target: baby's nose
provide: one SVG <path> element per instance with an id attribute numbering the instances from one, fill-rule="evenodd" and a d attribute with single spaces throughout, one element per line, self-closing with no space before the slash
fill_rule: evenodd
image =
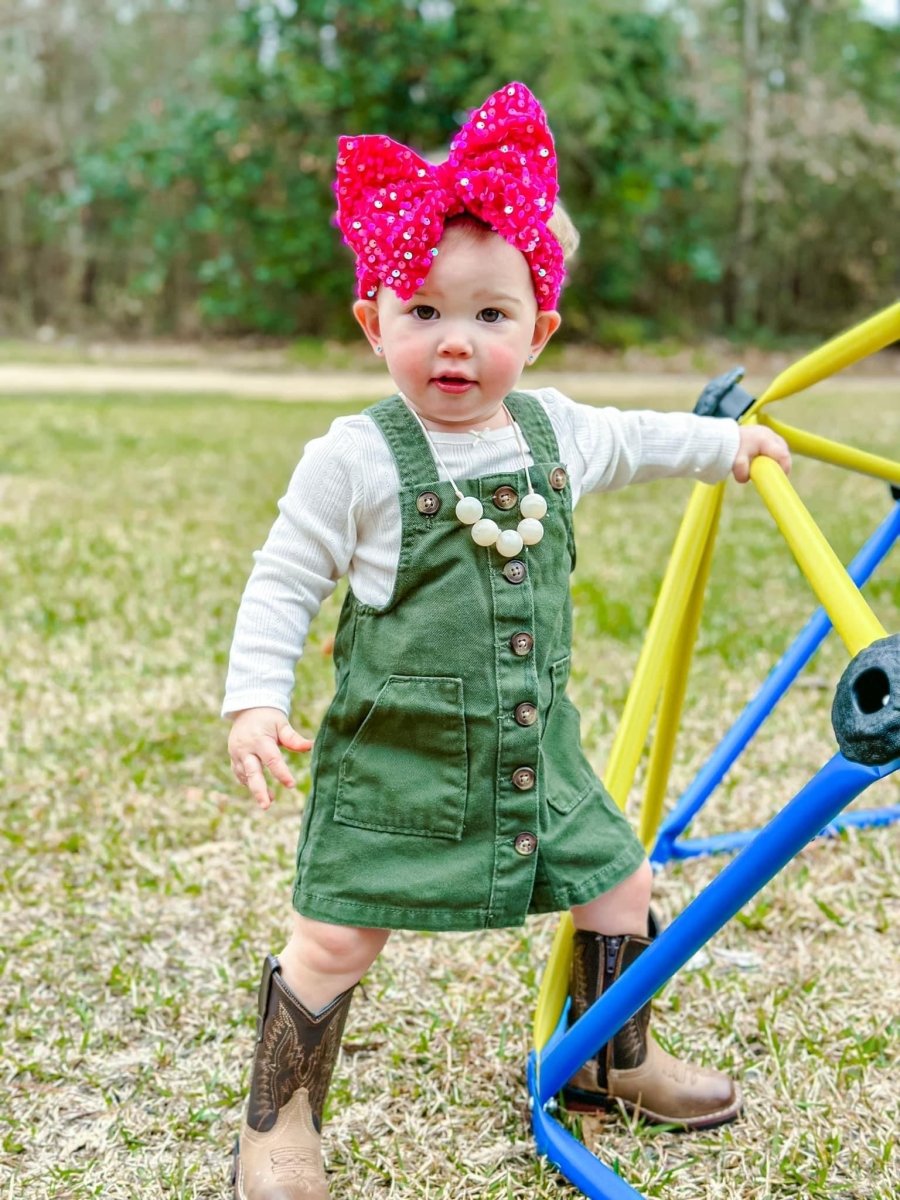
<path id="1" fill-rule="evenodd" d="M 439 348 L 441 354 L 455 357 L 471 355 L 472 351 L 471 339 L 464 328 L 457 326 L 448 328 L 444 331 Z"/>

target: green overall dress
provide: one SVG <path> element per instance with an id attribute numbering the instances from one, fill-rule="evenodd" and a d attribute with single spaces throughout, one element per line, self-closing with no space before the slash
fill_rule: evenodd
<path id="1" fill-rule="evenodd" d="M 513 392 L 506 401 L 532 452 L 531 484 L 548 502 L 542 541 L 511 559 L 476 544 L 456 516 L 453 486 L 439 480 L 429 442 L 401 398 L 397 395 L 368 409 L 393 454 L 399 472 L 402 537 L 394 594 L 382 608 L 361 603 L 348 591 L 335 640 L 336 693 L 316 739 L 311 766 L 312 782 L 298 848 L 294 906 L 299 913 L 325 922 L 382 928 L 462 930 L 519 925 L 529 913 L 564 909 L 593 899 L 633 873 L 645 857 L 634 833 L 591 769 L 581 749 L 578 712 L 566 696 L 572 627 L 568 577 L 574 564 L 571 493 L 550 422 L 536 398 Z M 522 469 L 457 482 L 464 494 L 477 496 L 502 528 L 515 528 L 527 482 Z"/>

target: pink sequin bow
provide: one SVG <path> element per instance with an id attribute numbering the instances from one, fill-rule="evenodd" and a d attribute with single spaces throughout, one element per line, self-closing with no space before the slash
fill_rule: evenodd
<path id="1" fill-rule="evenodd" d="M 544 112 L 534 95 L 522 83 L 510 83 L 490 96 L 454 137 L 448 159 L 435 167 L 407 147 L 382 134 L 340 137 L 335 188 L 338 203 L 337 222 L 345 241 L 355 253 L 359 297 L 373 298 L 381 284 L 391 287 L 403 301 L 421 287 L 438 251 L 446 219 L 466 212 L 492 228 L 525 256 L 530 268 L 539 309 L 554 309 L 565 277 L 563 250 L 547 226 L 558 191 L 554 145 Z"/>

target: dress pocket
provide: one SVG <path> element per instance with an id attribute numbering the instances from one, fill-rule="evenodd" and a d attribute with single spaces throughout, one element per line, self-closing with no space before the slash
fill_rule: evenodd
<path id="1" fill-rule="evenodd" d="M 549 805 L 562 815 L 570 812 L 593 791 L 598 788 L 598 782 L 582 751 L 580 739 L 580 714 L 565 693 L 569 672 L 570 660 L 568 656 L 551 665 L 551 701 L 542 736 L 543 775 Z"/>
<path id="2" fill-rule="evenodd" d="M 467 792 L 467 750 L 462 678 L 447 677 L 392 676 L 388 678 L 341 760 L 334 814 L 336 822 L 366 829 L 460 841 L 463 832 Z"/>

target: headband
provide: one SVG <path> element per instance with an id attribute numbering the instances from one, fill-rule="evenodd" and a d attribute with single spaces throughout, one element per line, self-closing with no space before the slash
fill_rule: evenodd
<path id="1" fill-rule="evenodd" d="M 336 222 L 346 242 L 355 253 L 359 297 L 373 298 L 381 284 L 392 288 L 403 301 L 424 285 L 449 218 L 464 213 L 484 222 L 524 255 L 530 268 L 539 310 L 555 308 L 565 276 L 563 250 L 547 226 L 558 191 L 554 145 L 544 112 L 533 94 L 522 83 L 510 83 L 490 96 L 453 138 L 448 159 L 436 167 L 387 135 L 340 136 L 335 189 L 338 206 Z"/>

